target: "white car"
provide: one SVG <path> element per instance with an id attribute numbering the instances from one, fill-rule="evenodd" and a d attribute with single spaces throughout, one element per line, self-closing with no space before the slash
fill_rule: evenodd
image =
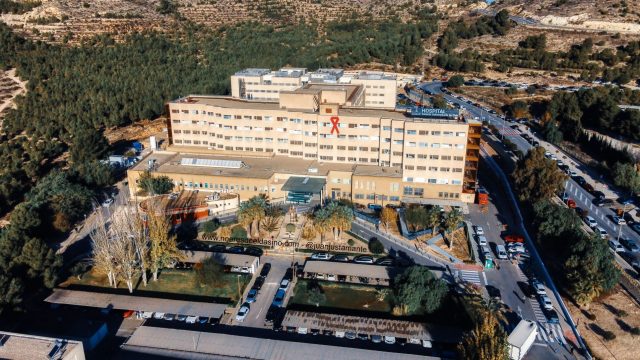
<path id="1" fill-rule="evenodd" d="M 279 289 L 285 290 L 286 291 L 289 286 L 289 280 L 285 279 L 283 279 L 280 284 Z"/>
<path id="2" fill-rule="evenodd" d="M 540 304 L 547 310 L 553 310 L 553 305 L 550 299 L 547 295 L 541 295 L 539 296 Z"/>
<path id="3" fill-rule="evenodd" d="M 546 297 L 546 290 L 543 284 L 539 281 L 535 279 L 531 282 L 532 286 L 537 295 L 545 295 Z"/>
<path id="4" fill-rule="evenodd" d="M 624 219 L 618 216 L 613 216 L 613 221 L 618 225 L 626 225 L 627 223 Z"/>
<path id="5" fill-rule="evenodd" d="M 610 247 L 616 252 L 624 252 L 625 250 L 625 248 L 617 241 L 613 240 L 609 240 L 608 242 Z"/>
<path id="6" fill-rule="evenodd" d="M 237 322 L 243 322 L 248 314 L 250 310 L 248 304 L 244 304 L 239 310 L 235 318 Z"/>
<path id="7" fill-rule="evenodd" d="M 606 240 L 608 238 L 608 234 L 606 230 L 599 226 L 596 226 L 596 228 L 594 230 L 601 238 Z"/>
<path id="8" fill-rule="evenodd" d="M 510 252 L 525 253 L 526 251 L 523 243 L 511 243 L 509 244 L 508 245 L 508 251 Z"/>
<path id="9" fill-rule="evenodd" d="M 573 178 L 573 177 L 577 177 L 578 176 L 577 172 L 573 171 L 569 171 L 569 176 Z"/>
<path id="10" fill-rule="evenodd" d="M 102 204 L 103 207 L 109 207 L 114 202 L 113 198 L 109 198 L 105 200 Z"/>
<path id="11" fill-rule="evenodd" d="M 165 313 L 161 312 L 155 312 L 155 314 L 153 316 L 154 319 L 163 319 L 165 315 Z"/>
<path id="12" fill-rule="evenodd" d="M 480 226 L 474 226 L 474 228 L 476 235 L 482 236 L 484 235 L 484 231 L 482 227 Z"/>
<path id="13" fill-rule="evenodd" d="M 199 317 L 197 316 L 187 316 L 185 322 L 189 324 L 194 324 L 199 321 Z"/>
<path id="14" fill-rule="evenodd" d="M 154 313 L 152 312 L 144 311 L 146 312 L 142 312 L 141 317 L 141 318 L 145 319 L 149 319 L 153 317 Z"/>
<path id="15" fill-rule="evenodd" d="M 392 336 L 384 336 L 384 342 L 387 344 L 395 344 L 396 342 L 396 338 Z"/>
<path id="16" fill-rule="evenodd" d="M 481 246 L 485 246 L 487 245 L 487 241 L 486 237 L 482 236 L 477 236 L 477 240 L 479 245 Z"/>
<path id="17" fill-rule="evenodd" d="M 318 260 L 329 260 L 331 256 L 327 253 L 314 253 L 311 255 L 311 259 Z"/>
<path id="18" fill-rule="evenodd" d="M 588 226 L 592 228 L 592 229 L 597 227 L 598 225 L 596 221 L 593 217 L 589 216 L 586 216 L 584 219 L 584 220 Z"/>

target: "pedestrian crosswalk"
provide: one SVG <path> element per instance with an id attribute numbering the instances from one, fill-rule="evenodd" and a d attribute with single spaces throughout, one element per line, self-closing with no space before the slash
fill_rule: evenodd
<path id="1" fill-rule="evenodd" d="M 480 272 L 468 270 L 460 270 L 458 273 L 458 277 L 463 281 L 464 281 L 478 285 L 482 286 L 484 284 L 482 284 Z"/>
<path id="2" fill-rule="evenodd" d="M 505 136 L 518 136 L 521 134 L 517 131 L 509 127 L 504 127 L 506 128 L 499 128 L 499 132 Z"/>
<path id="3" fill-rule="evenodd" d="M 538 302 L 533 299 L 530 300 L 532 301 L 530 301 L 534 315 L 537 321 L 541 323 L 546 323 L 547 320 Z"/>
<path id="4" fill-rule="evenodd" d="M 537 340 L 543 342 L 548 343 L 552 343 L 557 342 L 561 344 L 566 345 L 567 343 L 564 337 L 562 329 L 560 325 L 558 324 L 542 323 L 538 323 L 538 329 Z"/>

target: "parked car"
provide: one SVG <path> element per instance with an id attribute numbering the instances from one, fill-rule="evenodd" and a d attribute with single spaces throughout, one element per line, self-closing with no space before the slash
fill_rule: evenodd
<path id="1" fill-rule="evenodd" d="M 244 252 L 244 247 L 240 246 L 233 246 L 228 249 L 228 252 L 233 253 L 240 254 Z"/>
<path id="2" fill-rule="evenodd" d="M 592 228 L 592 229 L 597 227 L 598 225 L 596 221 L 593 217 L 589 216 L 586 216 L 584 219 L 585 223 L 590 227 Z"/>
<path id="3" fill-rule="evenodd" d="M 361 256 L 356 256 L 353 260 L 353 262 L 363 264 L 373 264 L 374 262 L 374 261 L 373 257 L 366 255 L 359 255 Z"/>
<path id="4" fill-rule="evenodd" d="M 264 251 L 260 248 L 252 246 L 251 247 L 247 247 L 245 251 L 246 254 L 258 257 L 260 257 L 263 255 Z"/>
<path id="5" fill-rule="evenodd" d="M 260 290 L 262 287 L 265 281 L 265 277 L 259 276 L 259 278 L 258 276 L 254 282 L 253 288 L 257 290 Z"/>
<path id="6" fill-rule="evenodd" d="M 608 241 L 609 247 L 616 252 L 624 252 L 625 250 L 624 248 L 619 242 L 612 239 Z"/>
<path id="7" fill-rule="evenodd" d="M 165 313 L 159 312 L 155 312 L 153 316 L 154 319 L 163 319 L 165 315 Z"/>
<path id="8" fill-rule="evenodd" d="M 553 309 L 549 310 L 545 309 L 543 309 L 543 311 L 548 323 L 555 324 L 559 324 L 559 318 L 557 312 Z"/>
<path id="9" fill-rule="evenodd" d="M 524 245 L 525 244 L 519 243 L 509 243 L 507 248 L 508 252 L 518 253 L 522 253 L 526 252 Z"/>
<path id="10" fill-rule="evenodd" d="M 624 246 L 628 251 L 633 252 L 640 252 L 640 246 L 634 241 L 630 239 L 621 238 L 620 240 L 620 244 Z"/>
<path id="11" fill-rule="evenodd" d="M 496 254 L 498 258 L 504 260 L 508 259 L 507 253 L 505 248 L 504 245 L 496 245 Z"/>
<path id="12" fill-rule="evenodd" d="M 485 236 L 477 236 L 477 240 L 479 245 L 482 246 L 486 246 L 487 244 L 487 240 Z"/>
<path id="13" fill-rule="evenodd" d="M 283 279 L 280 284 L 279 287 L 280 290 L 286 291 L 288 289 L 290 282 L 289 280 L 285 279 Z"/>
<path id="14" fill-rule="evenodd" d="M 347 262 L 350 260 L 348 255 L 344 254 L 336 254 L 331 257 L 331 260 L 334 261 Z"/>
<path id="15" fill-rule="evenodd" d="M 215 245 L 209 249 L 213 252 L 224 252 L 226 251 L 226 247 L 225 245 L 217 244 L 219 245 Z"/>
<path id="16" fill-rule="evenodd" d="M 539 295 L 539 300 L 544 309 L 549 310 L 553 310 L 553 305 L 549 297 L 545 294 L 546 295 Z"/>
<path id="17" fill-rule="evenodd" d="M 392 336 L 384 336 L 384 342 L 391 345 L 396 343 L 396 338 Z"/>
<path id="18" fill-rule="evenodd" d="M 635 231 L 636 233 L 640 234 L 640 224 L 633 224 L 632 226 L 631 224 L 631 229 Z"/>
<path id="19" fill-rule="evenodd" d="M 266 277 L 269 273 L 271 268 L 271 264 L 269 263 L 264 263 L 261 270 L 260 275 L 262 277 Z"/>
<path id="20" fill-rule="evenodd" d="M 482 227 L 483 226 L 476 226 L 478 225 L 474 226 L 474 230 L 476 234 L 477 235 L 482 236 L 484 235 L 484 231 Z"/>
<path id="21" fill-rule="evenodd" d="M 198 316 L 187 316 L 185 320 L 186 323 L 191 324 L 195 324 L 199 320 Z"/>
<path id="22" fill-rule="evenodd" d="M 537 295 L 546 295 L 546 289 L 542 283 L 536 279 L 533 279 L 531 283 L 532 287 L 534 291 Z"/>
<path id="23" fill-rule="evenodd" d="M 598 226 L 593 230 L 598 234 L 599 234 L 601 238 L 606 240 L 608 238 L 608 234 L 606 230 L 599 226 Z"/>
<path id="24" fill-rule="evenodd" d="M 592 185 L 586 182 L 583 184 L 580 185 L 587 191 L 590 192 L 594 191 L 594 189 Z"/>
<path id="25" fill-rule="evenodd" d="M 594 197 L 599 199 L 604 200 L 606 198 L 605 194 L 601 191 L 593 191 L 592 194 Z"/>
<path id="26" fill-rule="evenodd" d="M 175 318 L 175 314 L 172 314 L 168 313 L 164 315 L 163 319 L 169 321 L 173 321 Z"/>
<path id="27" fill-rule="evenodd" d="M 278 313 L 278 307 L 271 305 L 273 306 L 270 306 L 266 314 L 265 319 L 264 321 L 265 325 L 271 325 L 273 324 Z M 274 301 L 275 303 L 275 298 Z"/>
<path id="28" fill-rule="evenodd" d="M 187 317 L 187 315 L 183 315 L 179 314 L 174 318 L 178 321 L 185 321 Z"/>
<path id="29" fill-rule="evenodd" d="M 243 322 L 248 314 L 250 310 L 249 304 L 246 304 L 246 303 L 242 305 L 237 314 L 235 318 L 237 322 Z"/>
<path id="30" fill-rule="evenodd" d="M 311 255 L 311 259 L 316 260 L 329 260 L 331 256 L 327 253 L 314 253 Z"/>
<path id="31" fill-rule="evenodd" d="M 252 303 L 256 301 L 257 293 L 258 295 L 258 290 L 254 288 L 251 288 L 247 294 L 246 301 L 246 303 Z"/>
<path id="32" fill-rule="evenodd" d="M 586 179 L 583 178 L 585 177 L 580 176 L 576 176 L 573 178 L 576 183 L 581 186 L 585 186 L 583 185 L 586 184 Z"/>
<path id="33" fill-rule="evenodd" d="M 569 208 L 574 209 L 576 208 L 576 204 L 574 200 L 570 198 L 568 199 L 567 199 L 566 203 Z"/>
<path id="34" fill-rule="evenodd" d="M 628 223 L 623 218 L 616 215 L 612 217 L 613 222 L 618 225 L 625 225 Z"/>

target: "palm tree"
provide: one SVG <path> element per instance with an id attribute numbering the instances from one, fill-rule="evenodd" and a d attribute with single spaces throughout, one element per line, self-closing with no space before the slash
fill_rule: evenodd
<path id="1" fill-rule="evenodd" d="M 337 207 L 332 215 L 334 219 L 335 225 L 338 230 L 338 236 L 337 240 L 339 241 L 343 231 L 351 229 L 352 222 L 354 217 L 353 212 L 351 209 L 343 205 Z"/>
<path id="2" fill-rule="evenodd" d="M 329 214 L 326 210 L 326 208 L 321 208 L 314 213 L 313 218 L 313 225 L 317 233 L 319 233 L 321 237 L 321 243 L 323 243 L 325 239 L 326 232 L 332 228 L 331 224 Z"/>
<path id="3" fill-rule="evenodd" d="M 244 227 L 250 235 L 251 226 L 253 220 L 253 213 L 252 205 L 249 199 L 248 201 L 242 202 L 239 207 L 237 213 L 237 219 L 240 225 Z"/>
<path id="4" fill-rule="evenodd" d="M 266 215 L 267 203 L 265 196 L 253 196 L 250 200 L 252 211 L 251 210 L 252 217 L 252 221 L 255 221 L 257 224 L 257 230 L 259 234 L 260 228 L 260 222 L 264 219 Z"/>
<path id="5" fill-rule="evenodd" d="M 440 225 L 441 221 L 441 214 L 438 207 L 434 206 L 428 208 L 424 219 L 424 226 L 432 229 L 432 236 L 435 232 L 435 230 L 438 225 Z"/>
<path id="6" fill-rule="evenodd" d="M 445 231 L 450 234 L 456 229 L 458 225 L 463 219 L 461 212 L 455 208 L 449 212 L 445 217 L 444 222 Z M 449 248 L 452 249 L 453 247 L 453 236 L 449 241 Z"/>

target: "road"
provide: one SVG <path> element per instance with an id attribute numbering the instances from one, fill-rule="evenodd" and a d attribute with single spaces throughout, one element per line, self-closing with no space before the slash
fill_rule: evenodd
<path id="1" fill-rule="evenodd" d="M 569 179 L 566 184 L 566 190 L 575 201 L 578 207 L 588 210 L 602 228 L 606 230 L 611 239 L 617 239 L 619 230 L 621 237 L 633 240 L 640 245 L 640 235 L 624 225 L 620 228 L 610 220 L 615 213 L 611 208 L 598 208 L 592 204 L 594 196 L 577 184 L 574 179 Z M 472 116 L 496 126 L 502 137 L 506 137 L 518 147 L 525 154 L 534 147 L 520 136 L 520 132 L 511 128 L 512 124 L 499 117 L 454 96 L 441 92 L 442 82 L 423 83 L 420 87 L 436 94 L 442 94 L 447 101 L 459 104 Z M 537 134 L 526 131 L 538 141 L 545 150 L 557 155 L 574 170 L 587 179 L 589 183 L 596 185 L 596 190 L 607 190 L 601 185 L 599 186 L 594 173 L 589 167 L 576 161 L 551 144 L 539 138 Z M 630 272 L 636 273 L 621 257 L 615 258 L 621 266 Z M 605 191 L 611 196 L 613 192 Z M 524 128 L 521 124 L 519 128 Z"/>
<path id="2" fill-rule="evenodd" d="M 432 83 L 425 83 L 420 85 L 420 89 L 427 90 L 433 94 L 442 94 L 445 99 L 450 102 L 459 104 L 464 107 L 472 117 L 476 117 L 480 120 L 485 120 L 496 127 L 500 132 L 502 136 L 509 136 L 509 138 L 524 154 L 533 147 L 529 143 L 516 132 L 509 128 L 510 124 L 499 117 L 491 114 L 485 110 L 468 103 L 453 96 L 442 92 L 442 82 L 434 82 Z M 558 309 L 562 308 L 564 314 L 568 313 L 559 295 L 553 291 L 555 296 L 551 296 L 554 306 Z M 518 281 L 522 281 L 519 274 L 515 273 L 510 276 L 512 284 L 517 284 Z M 570 319 L 560 319 L 565 321 L 570 327 L 575 327 L 575 324 L 572 324 Z M 553 290 L 555 287 L 549 278 L 547 279 L 549 288 Z M 535 265 L 540 269 L 544 269 L 544 264 L 541 262 Z M 513 302 L 509 295 L 507 295 L 507 301 Z M 491 276 L 488 276 L 489 282 L 491 283 Z M 501 281 L 497 281 L 497 284 L 501 285 Z M 510 289 L 515 290 L 513 286 Z M 522 313 L 525 317 L 528 315 Z M 542 275 L 540 278 L 544 278 Z M 537 316 L 534 318 L 537 320 Z"/>

